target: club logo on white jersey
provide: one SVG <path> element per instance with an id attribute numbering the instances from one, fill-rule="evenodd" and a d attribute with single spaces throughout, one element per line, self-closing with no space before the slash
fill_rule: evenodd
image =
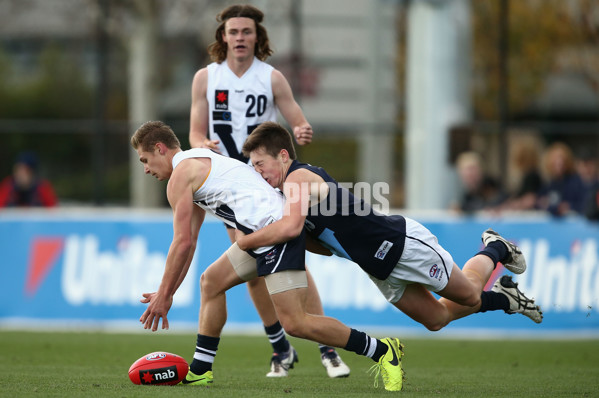
<path id="1" fill-rule="evenodd" d="M 380 259 L 378 260 L 383 260 L 393 245 L 394 244 L 390 242 L 386 240 L 385 240 L 378 249 L 376 253 L 375 254 L 375 258 Z"/>

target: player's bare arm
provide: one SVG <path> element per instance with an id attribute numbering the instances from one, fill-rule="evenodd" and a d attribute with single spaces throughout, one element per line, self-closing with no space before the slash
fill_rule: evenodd
<path id="1" fill-rule="evenodd" d="M 236 230 L 236 242 L 242 250 L 245 250 L 272 245 L 288 241 L 298 236 L 303 228 L 305 216 L 302 216 L 301 207 L 301 199 L 296 202 L 286 201 L 284 215 L 281 219 L 259 230 L 248 235 L 244 235 L 241 231 Z M 307 199 L 308 193 L 293 193 L 295 194 L 304 195 Z"/>
<path id="2" fill-rule="evenodd" d="M 207 97 L 207 92 L 208 70 L 202 67 L 195 75 L 193 79 L 191 92 L 192 100 L 190 115 L 190 133 L 189 138 L 191 147 L 202 147 L 211 149 L 219 152 L 217 147 L 219 140 L 212 140 L 208 139 L 209 118 L 209 107 Z"/>
<path id="3" fill-rule="evenodd" d="M 236 231 L 237 243 L 242 250 L 245 250 L 272 245 L 285 242 L 299 236 L 304 226 L 305 219 L 310 205 L 318 201 L 320 197 L 321 185 L 324 181 L 317 175 L 305 169 L 300 169 L 291 173 L 287 178 L 282 187 L 286 199 L 283 217 L 279 220 L 253 233 L 246 235 L 239 231 Z"/>
<path id="4" fill-rule="evenodd" d="M 190 252 L 187 262 L 182 270 L 178 280 L 175 287 L 175 291 L 177 291 L 181 284 L 182 284 L 192 262 L 194 254 L 197 241 L 198 241 L 199 231 L 205 217 L 205 210 L 204 210 L 198 206 L 194 206 L 193 210 L 194 214 L 192 218 L 192 241 L 194 245 L 193 249 Z M 143 293 L 144 299 L 140 300 L 143 303 L 148 303 L 155 294 L 155 293 Z"/>
<path id="5" fill-rule="evenodd" d="M 192 235 L 193 249 L 190 253 L 184 269 L 181 273 L 176 285 L 176 291 L 182 283 L 187 273 L 192 262 L 199 235 L 200 228 L 203 223 L 205 216 L 205 210 L 199 207 L 194 205 L 193 208 L 192 224 L 191 229 Z"/>
<path id="6" fill-rule="evenodd" d="M 298 144 L 303 145 L 311 143 L 313 134 L 312 128 L 306 119 L 300 107 L 295 100 L 290 86 L 287 80 L 281 72 L 275 69 L 273 70 L 271 78 L 274 100 L 281 113 L 293 130 L 294 135 Z"/>
<path id="7" fill-rule="evenodd" d="M 172 174 L 167 187 L 167 198 L 173 210 L 173 240 L 169 249 L 163 276 L 159 289 L 155 294 L 145 297 L 150 303 L 140 319 L 146 329 L 156 331 L 162 317 L 162 329 L 169 329 L 167 314 L 172 304 L 173 296 L 183 280 L 189 267 L 194 252 L 202 217 L 197 211 L 192 199 L 193 190 L 197 183 L 195 179 L 202 176 L 199 160 L 192 159 L 182 162 Z M 198 217 L 194 222 L 194 215 Z M 207 172 L 202 175 L 205 178 Z"/>

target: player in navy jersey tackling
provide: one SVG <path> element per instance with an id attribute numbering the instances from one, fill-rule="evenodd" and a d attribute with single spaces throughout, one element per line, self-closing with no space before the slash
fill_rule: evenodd
<path id="1" fill-rule="evenodd" d="M 222 156 L 204 148 L 199 148 L 183 151 L 173 131 L 161 121 L 144 123 L 131 138 L 131 144 L 137 152 L 145 172 L 161 180 L 168 180 L 167 197 L 173 212 L 173 239 L 169 249 L 162 281 L 156 292 L 143 294 L 142 302 L 149 305 L 140 318 L 146 329 L 157 330 L 162 318 L 162 328 L 168 328 L 167 316 L 175 293 L 183 281 L 190 266 L 205 213 L 209 212 L 228 224 L 248 234 L 282 218 L 285 198 L 248 165 L 237 160 Z M 376 339 L 362 332 L 350 328 L 334 318 L 311 313 L 307 307 L 308 285 L 304 262 L 306 246 L 318 252 L 325 249 L 305 240 L 305 233 L 278 245 L 266 245 L 244 252 L 235 243 L 203 272 L 200 279 L 201 303 L 196 347 L 189 371 L 182 385 L 205 386 L 211 384 L 214 378 L 212 368 L 227 315 L 226 292 L 234 286 L 263 276 L 271 299 L 282 325 L 289 334 L 328 346 L 342 348 L 373 359 L 373 368 L 382 375 L 385 389 L 395 391 L 402 389 L 403 373 L 401 364 L 402 350 L 397 338 Z"/>
<path id="2" fill-rule="evenodd" d="M 249 162 L 241 153 L 242 145 L 255 127 L 264 121 L 276 121 L 279 111 L 292 128 L 298 144 L 302 145 L 311 143 L 313 132 L 301 109 L 295 100 L 290 86 L 283 74 L 264 61 L 272 54 L 266 29 L 261 25 L 264 15 L 257 7 L 245 4 L 228 6 L 218 15 L 217 20 L 220 24 L 215 33 L 215 42 L 209 46 L 209 53 L 213 62 L 195 74 L 191 92 L 192 98 L 189 139 L 192 147 L 209 149 L 244 162 Z M 286 338 L 271 302 L 263 280 L 259 278 L 247 282 L 248 290 L 263 323 L 265 331 L 272 345 L 271 368 L 266 377 L 284 377 L 297 361 L 297 354 Z M 351 371 L 333 348 L 321 345 L 320 350 L 322 363 L 330 377 L 347 377 Z M 313 314 L 324 314 L 318 293 L 309 272 L 308 307 Z M 227 225 L 227 232 L 231 241 L 235 241 L 235 229 Z"/>
<path id="3" fill-rule="evenodd" d="M 433 331 L 439 330 L 453 320 L 478 312 L 503 309 L 506 313 L 521 313 L 539 324 L 542 320 L 542 311 L 520 291 L 509 276 L 503 276 L 490 291 L 482 291 L 498 262 L 502 262 L 507 269 L 515 273 L 522 273 L 526 268 L 525 260 L 518 247 L 504 239 L 491 229 L 484 232 L 482 236 L 485 248 L 466 263 L 462 270 L 455 264 L 450 254 L 438 244 L 436 237 L 418 222 L 402 216 L 386 216 L 375 213 L 364 201 L 357 199 L 331 177 L 321 168 L 297 162 L 290 134 L 278 123 L 266 122 L 255 129 L 244 145 L 243 151 L 251 160 L 254 167 L 270 185 L 283 191 L 287 197 L 283 219 L 249 235 L 238 231 L 237 244 L 243 250 L 293 239 L 304 231 L 335 254 L 355 262 L 365 271 L 389 302 L 409 316 Z M 438 301 L 429 291 L 438 293 L 441 297 Z"/>

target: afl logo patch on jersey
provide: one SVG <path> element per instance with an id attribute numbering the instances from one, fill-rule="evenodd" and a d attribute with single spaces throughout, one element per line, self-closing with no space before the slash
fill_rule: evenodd
<path id="1" fill-rule="evenodd" d="M 383 260 L 393 245 L 394 244 L 390 242 L 386 240 L 385 240 L 378 249 L 374 256 L 376 258 L 380 260 Z"/>
<path id="2" fill-rule="evenodd" d="M 429 273 L 430 277 L 433 278 L 434 278 L 440 281 L 442 278 L 444 274 L 443 270 L 436 264 L 435 264 L 430 268 Z"/>
<path id="3" fill-rule="evenodd" d="M 228 90 L 215 90 L 215 109 L 220 110 L 228 110 L 228 98 L 229 100 Z"/>
<path id="4" fill-rule="evenodd" d="M 274 248 L 274 249 L 267 253 L 264 257 L 264 264 L 267 265 L 271 264 L 275 261 L 277 260 L 277 255 L 278 253 L 277 248 Z"/>

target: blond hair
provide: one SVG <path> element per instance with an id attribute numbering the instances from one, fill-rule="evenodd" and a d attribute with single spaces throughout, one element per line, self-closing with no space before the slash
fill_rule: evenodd
<path id="1" fill-rule="evenodd" d="M 152 151 L 153 147 L 159 142 L 163 143 L 170 149 L 181 148 L 180 142 L 171 128 L 161 121 L 148 121 L 140 126 L 131 138 L 130 142 L 133 148 L 136 149 L 140 148 L 144 151 Z"/>

